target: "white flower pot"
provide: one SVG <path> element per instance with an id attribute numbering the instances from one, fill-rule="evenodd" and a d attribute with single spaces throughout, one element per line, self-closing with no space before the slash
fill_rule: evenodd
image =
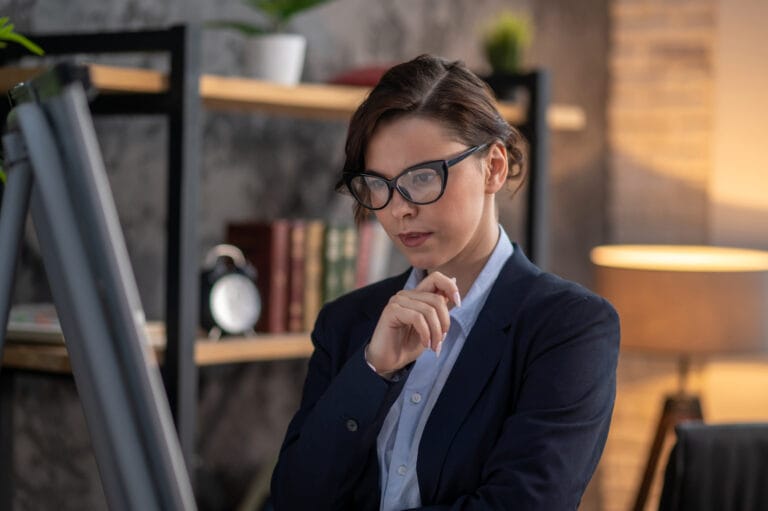
<path id="1" fill-rule="evenodd" d="M 303 35 L 293 34 L 265 34 L 249 38 L 247 47 L 248 71 L 252 77 L 288 85 L 294 85 L 299 83 L 303 69 L 306 47 L 306 39 Z"/>

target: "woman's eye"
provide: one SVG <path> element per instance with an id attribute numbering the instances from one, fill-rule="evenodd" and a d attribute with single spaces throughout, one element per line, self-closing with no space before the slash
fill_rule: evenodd
<path id="1" fill-rule="evenodd" d="M 436 173 L 429 171 L 423 171 L 412 174 L 411 179 L 412 184 L 418 186 L 422 186 L 427 185 L 432 183 L 436 177 Z"/>
<path id="2" fill-rule="evenodd" d="M 367 187 L 373 192 L 382 191 L 387 189 L 387 184 L 383 180 L 372 178 L 366 180 Z"/>

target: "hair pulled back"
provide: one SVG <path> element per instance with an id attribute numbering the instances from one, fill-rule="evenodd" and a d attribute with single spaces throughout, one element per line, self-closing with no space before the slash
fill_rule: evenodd
<path id="1" fill-rule="evenodd" d="M 487 84 L 473 73 L 461 61 L 450 61 L 430 55 L 422 55 L 412 60 L 395 66 L 387 71 L 353 115 L 349 125 L 345 149 L 344 172 L 361 172 L 366 169 L 365 156 L 368 145 L 376 130 L 382 123 L 406 116 L 418 116 L 437 121 L 460 141 L 469 146 L 480 145 L 488 142 L 499 141 L 506 146 L 511 177 L 521 175 L 515 171 L 523 168 L 522 137 L 499 113 L 493 94 Z M 355 209 L 355 218 L 358 222 L 366 217 L 368 211 L 357 203 Z M 345 187 L 341 179 L 336 186 L 338 191 Z"/>

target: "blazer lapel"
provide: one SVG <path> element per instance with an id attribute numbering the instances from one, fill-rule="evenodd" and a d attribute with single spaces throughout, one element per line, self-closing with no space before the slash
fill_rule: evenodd
<path id="1" fill-rule="evenodd" d="M 515 244 L 513 254 L 502 269 L 461 351 L 427 422 L 420 444 L 418 458 L 418 477 L 423 502 L 434 502 L 443 465 L 452 441 L 498 364 L 507 341 L 506 336 L 527 287 L 525 282 L 541 271 L 527 260 L 520 247 Z"/>

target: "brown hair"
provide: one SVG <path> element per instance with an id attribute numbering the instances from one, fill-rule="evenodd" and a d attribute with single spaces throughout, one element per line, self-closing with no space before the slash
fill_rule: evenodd
<path id="1" fill-rule="evenodd" d="M 507 123 L 497 109 L 493 93 L 486 83 L 473 73 L 461 61 L 450 61 L 430 55 L 422 55 L 412 60 L 395 66 L 388 70 L 352 116 L 346 140 L 344 172 L 362 172 L 365 168 L 365 154 L 369 142 L 380 124 L 406 115 L 416 115 L 438 121 L 469 147 L 495 141 L 503 142 L 507 148 L 510 178 L 521 176 L 523 154 L 521 148 L 523 141 L 522 135 Z M 357 203 L 355 209 L 355 219 L 358 223 L 367 216 L 368 211 Z M 338 191 L 346 189 L 342 178 L 335 186 Z"/>

